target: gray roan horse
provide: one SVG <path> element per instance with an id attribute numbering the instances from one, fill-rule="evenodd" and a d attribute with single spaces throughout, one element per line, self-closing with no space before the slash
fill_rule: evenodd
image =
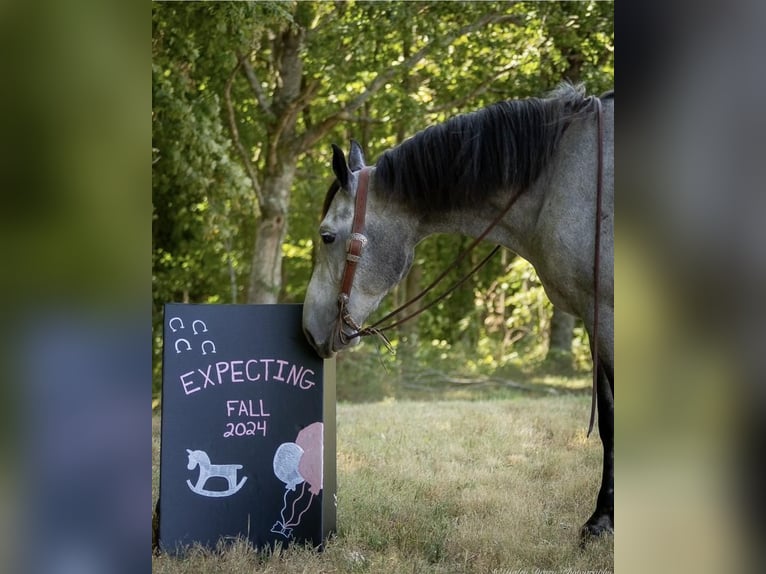
<path id="1" fill-rule="evenodd" d="M 553 305 L 582 318 L 594 348 L 594 317 L 598 318 L 596 350 L 598 355 L 595 383 L 599 432 L 604 448 L 603 475 L 595 511 L 582 528 L 582 537 L 613 532 L 613 144 L 614 92 L 598 97 L 586 97 L 581 88 L 564 83 L 547 97 L 504 101 L 430 127 L 384 153 L 373 167 L 366 167 L 361 146 L 352 141 L 348 161 L 335 145 L 332 166 L 336 179 L 325 200 L 317 258 L 304 303 L 303 324 L 306 337 L 322 357 L 331 357 L 334 353 L 359 342 L 360 336 L 371 333 L 360 328 L 385 295 L 404 278 L 412 263 L 416 244 L 433 233 L 450 233 L 479 237 L 497 220 L 485 238 L 510 249 L 533 264 Z M 367 197 L 360 210 L 357 193 L 362 186 Z M 351 230 L 354 218 L 361 219 L 363 229 Z M 599 229 L 600 256 L 596 259 L 596 229 Z M 597 187 L 598 171 L 603 169 L 602 185 Z M 602 219 L 596 227 L 597 203 Z M 346 266 L 355 267 L 349 281 Z"/>

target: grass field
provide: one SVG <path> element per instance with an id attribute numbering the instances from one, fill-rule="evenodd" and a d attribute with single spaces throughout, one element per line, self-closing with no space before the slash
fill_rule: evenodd
<path id="1" fill-rule="evenodd" d="M 340 403 L 337 412 L 338 530 L 321 554 L 297 545 L 271 552 L 255 552 L 244 542 L 214 551 L 195 549 L 183 559 L 162 556 L 152 558 L 155 573 L 372 573 L 476 573 L 613 571 L 613 539 L 607 538 L 590 542 L 582 550 L 578 544 L 578 529 L 592 511 L 600 476 L 601 446 L 596 433 L 586 440 L 585 433 L 590 403 L 587 393 L 552 396 L 470 400 L 405 401 L 395 399 L 359 404 Z M 153 497 L 158 495 L 159 417 L 153 420 Z"/>

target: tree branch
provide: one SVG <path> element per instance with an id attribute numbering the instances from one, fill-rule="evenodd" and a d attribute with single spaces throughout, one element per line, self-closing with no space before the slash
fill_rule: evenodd
<path id="1" fill-rule="evenodd" d="M 297 115 L 311 100 L 315 95 L 322 83 L 317 79 L 315 79 L 310 82 L 308 82 L 296 99 L 289 102 L 279 117 L 271 138 L 271 148 L 272 152 L 269 159 L 271 166 L 276 162 L 276 152 L 283 133 L 288 125 L 294 125 Z"/>
<path id="2" fill-rule="evenodd" d="M 240 60 L 230 75 L 227 81 L 224 92 L 224 99 L 227 111 L 228 121 L 232 139 L 245 167 L 247 173 L 251 181 L 259 206 L 264 205 L 264 200 L 261 188 L 256 171 L 250 160 L 248 153 L 241 141 L 236 123 L 236 117 L 234 108 L 231 97 L 231 90 L 234 79 L 244 60 Z"/>
<path id="3" fill-rule="evenodd" d="M 490 25 L 506 22 L 512 22 L 517 25 L 523 24 L 517 16 L 505 14 L 492 13 L 483 16 L 474 22 L 429 42 L 409 58 L 404 60 L 400 65 L 394 66 L 377 75 L 364 92 L 360 94 L 337 112 L 327 117 L 321 122 L 303 134 L 297 141 L 297 149 L 302 152 L 307 150 L 312 146 L 335 125 L 341 121 L 350 117 L 350 113 L 362 106 L 370 97 L 376 93 L 398 74 L 411 69 L 423 59 L 436 47 L 449 45 L 457 39 Z"/>
<path id="4" fill-rule="evenodd" d="M 253 68 L 248 59 L 248 55 L 243 55 L 238 52 L 237 56 L 239 64 L 241 64 L 249 84 L 262 110 L 271 119 L 275 118 L 267 97 L 263 90 L 260 82 L 257 77 Z"/>

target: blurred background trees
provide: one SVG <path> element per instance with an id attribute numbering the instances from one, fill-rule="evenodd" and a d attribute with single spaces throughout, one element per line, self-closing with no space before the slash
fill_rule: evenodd
<path id="1" fill-rule="evenodd" d="M 153 173 L 153 310 L 156 359 L 160 358 L 163 302 L 246 303 L 301 302 L 308 284 L 322 198 L 331 181 L 330 143 L 347 148 L 350 137 L 362 142 L 370 164 L 385 150 L 427 126 L 503 99 L 542 95 L 564 79 L 585 83 L 589 93 L 598 94 L 613 87 L 614 65 L 613 2 L 189 2 L 152 3 Z M 470 284 L 396 335 L 395 344 L 401 351 L 398 362 L 454 359 L 463 369 L 486 374 L 511 366 L 550 364 L 573 371 L 590 368 L 583 327 L 565 314 L 554 313 L 531 266 L 511 253 L 504 253 L 478 274 Z M 387 309 L 416 292 L 451 261 L 466 241 L 460 237 L 433 237 L 419 246 L 414 271 L 383 304 Z M 355 353 L 377 353 L 370 343 Z M 155 392 L 160 382 L 155 368 Z"/>

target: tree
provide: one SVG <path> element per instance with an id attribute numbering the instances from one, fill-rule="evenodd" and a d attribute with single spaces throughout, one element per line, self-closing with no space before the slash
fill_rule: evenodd
<path id="1" fill-rule="evenodd" d="M 613 75 L 611 3 L 443 2 L 272 2 L 153 3 L 153 239 L 155 323 L 159 323 L 162 302 L 177 300 L 196 302 L 269 302 L 302 300 L 311 266 L 311 252 L 321 198 L 330 181 L 329 143 L 346 144 L 351 136 L 363 142 L 370 162 L 386 149 L 428 125 L 501 99 L 539 95 L 554 87 L 566 74 L 579 74 L 593 92 L 610 88 Z M 470 287 L 461 305 L 447 303 L 414 328 L 430 340 L 461 325 L 468 340 L 474 340 L 485 317 L 478 317 Z M 418 249 L 418 271 L 426 283 L 457 253 L 462 239 L 453 237 L 431 238 Z M 473 291 L 486 290 L 508 270 L 497 260 L 474 279 Z M 413 275 L 401 289 L 401 297 L 414 290 L 421 279 Z M 511 312 L 482 310 L 509 319 Z"/>
<path id="2" fill-rule="evenodd" d="M 409 72 L 437 48 L 443 48 L 472 32 L 513 20 L 513 16 L 497 11 L 472 14 L 457 27 L 423 41 L 409 57 L 391 58 L 391 46 L 400 46 L 402 33 L 399 29 L 381 29 L 377 5 L 361 4 L 355 12 L 343 6 L 328 6 L 306 2 L 294 3 L 290 15 L 279 28 L 266 31 L 247 52 L 238 55 L 237 63 L 226 85 L 225 98 L 232 138 L 250 177 L 258 200 L 260 215 L 256 228 L 248 301 L 252 303 L 272 303 L 277 302 L 281 287 L 282 246 L 286 235 L 290 198 L 299 157 L 309 152 L 321 138 L 341 122 L 355 120 L 355 114 L 396 78 L 406 78 Z M 413 17 L 435 9 L 430 3 L 395 4 L 389 8 L 393 23 L 411 22 Z M 351 52 L 345 56 L 325 39 L 344 37 L 353 26 L 368 30 L 363 43 L 349 45 Z M 232 95 L 234 84 L 245 80 L 250 89 L 254 104 L 242 118 Z M 359 79 L 362 89 L 352 97 L 340 99 L 332 93 L 333 86 Z M 263 126 L 260 141 L 241 135 L 244 130 L 256 125 Z M 351 66 L 342 65 L 351 56 L 356 60 Z M 408 24 L 402 28 L 405 36 L 412 34 Z M 327 107 L 328 101 L 337 105 Z"/>
<path id="3" fill-rule="evenodd" d="M 562 367 L 571 367 L 572 361 L 572 340 L 575 323 L 575 317 L 557 308 L 553 308 L 550 323 L 548 349 L 546 354 L 545 361 Z"/>

